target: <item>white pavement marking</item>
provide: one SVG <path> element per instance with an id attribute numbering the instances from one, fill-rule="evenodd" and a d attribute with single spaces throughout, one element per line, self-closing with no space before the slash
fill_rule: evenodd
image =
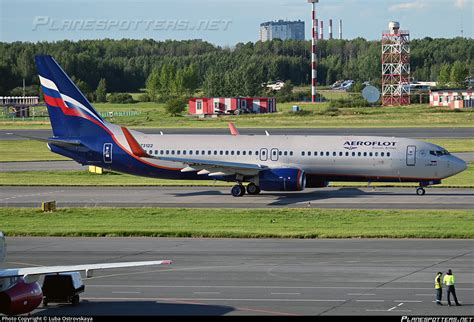
<path id="1" fill-rule="evenodd" d="M 141 292 L 125 291 L 115 291 L 111 293 L 115 294 L 140 294 Z"/>
<path id="2" fill-rule="evenodd" d="M 272 295 L 301 295 L 301 293 L 269 293 Z"/>
<path id="3" fill-rule="evenodd" d="M 356 302 L 383 302 L 386 300 L 356 300 Z"/>
<path id="4" fill-rule="evenodd" d="M 108 300 L 113 301 L 117 300 L 126 301 L 155 301 L 166 300 L 189 301 L 197 300 L 200 301 L 244 301 L 267 302 L 345 302 L 348 300 L 330 300 L 308 299 L 273 299 L 237 298 L 137 298 L 132 297 L 126 298 L 117 298 L 95 297 L 88 297 L 82 299 L 89 300 Z"/>
<path id="5" fill-rule="evenodd" d="M 193 292 L 193 294 L 222 294 L 219 292 Z"/>
<path id="6" fill-rule="evenodd" d="M 377 294 L 371 293 L 347 293 L 347 295 L 360 296 L 374 296 Z"/>
<path id="7" fill-rule="evenodd" d="M 411 303 L 420 303 L 424 301 L 418 300 L 394 300 L 395 303 L 401 303 L 399 302 L 404 303 L 404 302 Z"/>

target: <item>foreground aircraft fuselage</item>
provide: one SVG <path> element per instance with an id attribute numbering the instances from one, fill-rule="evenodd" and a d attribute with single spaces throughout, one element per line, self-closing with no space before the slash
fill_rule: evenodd
<path id="1" fill-rule="evenodd" d="M 418 182 L 420 186 L 416 193 L 424 194 L 423 186 L 440 183 L 442 179 L 456 174 L 466 169 L 467 165 L 463 160 L 451 155 L 440 146 L 416 140 L 390 137 L 330 136 L 214 135 L 150 135 L 115 125 L 103 120 L 55 61 L 49 56 L 37 56 L 36 60 L 43 92 L 50 116 L 54 137 L 47 140 L 51 151 L 73 159 L 82 164 L 94 165 L 124 173 L 149 177 L 173 179 L 212 179 L 236 182 L 232 190 L 233 196 L 243 196 L 246 190 L 249 194 L 258 194 L 261 190 L 272 191 L 300 191 L 307 187 L 325 187 L 329 181 L 351 181 Z M 248 182 L 247 190 L 243 186 L 243 182 Z"/>

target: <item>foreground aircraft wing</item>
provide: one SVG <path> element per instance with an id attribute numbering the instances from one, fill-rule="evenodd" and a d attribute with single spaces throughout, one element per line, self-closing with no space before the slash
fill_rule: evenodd
<path id="1" fill-rule="evenodd" d="M 57 273 L 74 272 L 85 271 L 87 272 L 96 270 L 118 268 L 138 267 L 145 266 L 150 266 L 166 264 L 171 264 L 171 260 L 161 260 L 157 261 L 147 261 L 131 262 L 113 263 L 91 264 L 79 265 L 57 266 L 32 267 L 28 268 L 20 268 L 6 269 L 0 270 L 0 278 L 10 277 L 25 276 L 33 276 Z"/>

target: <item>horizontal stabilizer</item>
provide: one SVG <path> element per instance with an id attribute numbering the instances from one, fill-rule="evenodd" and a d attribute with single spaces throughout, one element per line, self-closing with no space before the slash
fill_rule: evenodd
<path id="1" fill-rule="evenodd" d="M 67 147 L 74 146 L 83 146 L 82 142 L 80 140 L 68 139 L 50 138 L 46 138 L 34 137 L 16 134 L 11 133 L 7 133 L 7 135 L 11 135 L 29 139 L 47 143 L 50 143 L 59 146 Z"/>

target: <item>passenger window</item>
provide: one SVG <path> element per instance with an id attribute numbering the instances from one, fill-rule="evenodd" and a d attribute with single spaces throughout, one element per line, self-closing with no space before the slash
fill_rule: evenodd
<path id="1" fill-rule="evenodd" d="M 199 155 L 199 150 L 196 150 L 195 153 L 197 155 Z"/>
<path id="2" fill-rule="evenodd" d="M 252 154 L 252 151 L 249 151 L 249 156 L 253 155 Z"/>
<path id="3" fill-rule="evenodd" d="M 221 149 L 219 152 L 220 155 L 223 155 L 223 151 Z M 218 151 L 214 151 L 216 152 Z M 217 153 L 215 153 L 215 154 L 216 154 Z"/>
<path id="4" fill-rule="evenodd" d="M 314 156 L 318 156 L 318 152 L 316 150 L 314 153 Z"/>
<path id="5" fill-rule="evenodd" d="M 339 156 L 342 157 L 343 156 L 343 152 L 339 152 Z"/>
<path id="6" fill-rule="evenodd" d="M 301 153 L 302 156 L 305 156 L 305 152 L 303 150 Z"/>
<path id="7" fill-rule="evenodd" d="M 371 153 L 370 151 L 369 156 L 372 157 L 373 155 L 372 151 Z"/>
<path id="8" fill-rule="evenodd" d="M 329 156 L 330 154 L 330 152 L 326 152 L 326 156 Z"/>
<path id="9" fill-rule="evenodd" d="M 169 150 L 166 150 L 166 155 L 169 155 Z"/>
<path id="10" fill-rule="evenodd" d="M 193 153 L 192 149 L 191 151 L 190 149 L 189 154 L 192 155 Z"/>
<path id="11" fill-rule="evenodd" d="M 367 157 L 367 152 L 365 152 L 363 153 L 364 157 Z"/>
<path id="12" fill-rule="evenodd" d="M 352 156 L 354 157 L 356 155 L 355 152 L 352 152 Z"/>
<path id="13" fill-rule="evenodd" d="M 387 152 L 387 157 L 390 157 L 390 152 Z"/>
<path id="14" fill-rule="evenodd" d="M 236 154 L 239 155 L 240 155 L 240 151 L 236 151 Z"/>
<path id="15" fill-rule="evenodd" d="M 289 152 L 290 156 L 293 156 L 293 151 L 291 151 Z"/>
<path id="16" fill-rule="evenodd" d="M 309 156 L 311 156 L 311 152 L 309 150 L 308 155 Z"/>
<path id="17" fill-rule="evenodd" d="M 378 152 L 375 152 L 375 157 L 378 157 Z"/>
<path id="18" fill-rule="evenodd" d="M 246 155 L 246 151 L 244 150 L 243 152 L 242 150 L 242 154 L 245 156 Z"/>
<path id="19" fill-rule="evenodd" d="M 182 151 L 178 150 L 177 151 L 177 155 L 180 155 L 180 152 Z"/>
<path id="20" fill-rule="evenodd" d="M 164 150 L 160 150 L 160 154 L 163 155 L 164 154 Z"/>
<path id="21" fill-rule="evenodd" d="M 255 151 L 255 155 L 258 156 L 259 155 L 259 151 Z"/>
<path id="22" fill-rule="evenodd" d="M 384 152 L 381 152 L 381 157 L 384 157 Z"/>
<path id="23" fill-rule="evenodd" d="M 229 155 L 229 151 L 227 149 L 225 152 L 225 155 Z"/>
<path id="24" fill-rule="evenodd" d="M 349 152 L 345 152 L 345 156 L 349 156 Z"/>
<path id="25" fill-rule="evenodd" d="M 333 152 L 333 156 L 336 156 L 337 155 L 336 152 Z"/>
<path id="26" fill-rule="evenodd" d="M 284 151 L 284 156 L 287 156 L 288 154 L 288 152 L 286 151 Z"/>

